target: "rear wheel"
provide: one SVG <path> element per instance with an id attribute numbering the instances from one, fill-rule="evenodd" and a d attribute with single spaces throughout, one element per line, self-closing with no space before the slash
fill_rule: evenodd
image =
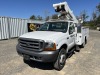
<path id="1" fill-rule="evenodd" d="M 80 47 L 83 48 L 85 47 L 86 42 L 85 39 L 83 43 Z"/>
<path id="2" fill-rule="evenodd" d="M 63 48 L 62 48 L 59 53 L 58 57 L 55 63 L 54 64 L 54 68 L 60 71 L 64 66 L 66 61 L 66 50 Z"/>
<path id="3" fill-rule="evenodd" d="M 80 52 L 80 46 L 78 45 L 75 46 L 75 51 L 78 52 Z"/>

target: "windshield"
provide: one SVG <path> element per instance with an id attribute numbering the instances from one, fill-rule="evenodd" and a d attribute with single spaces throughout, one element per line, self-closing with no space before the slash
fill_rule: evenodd
<path id="1" fill-rule="evenodd" d="M 42 31 L 51 31 L 62 32 L 66 32 L 68 27 L 68 22 L 48 22 L 46 23 L 37 30 Z"/>

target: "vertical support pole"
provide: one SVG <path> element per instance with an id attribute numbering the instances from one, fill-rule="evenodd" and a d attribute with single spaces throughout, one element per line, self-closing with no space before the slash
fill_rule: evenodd
<path id="1" fill-rule="evenodd" d="M 10 34 L 10 26 L 9 19 L 11 18 L 7 17 L 8 29 L 8 35 L 9 35 L 8 39 L 12 38 L 11 37 Z"/>

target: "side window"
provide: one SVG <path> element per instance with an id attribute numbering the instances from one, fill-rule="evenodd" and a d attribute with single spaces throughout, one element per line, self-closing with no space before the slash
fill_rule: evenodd
<path id="1" fill-rule="evenodd" d="M 73 29 L 71 25 L 69 28 L 69 34 L 73 34 Z"/>
<path id="2" fill-rule="evenodd" d="M 75 27 L 76 26 L 72 25 L 73 32 L 75 32 Z"/>
<path id="3" fill-rule="evenodd" d="M 75 33 L 75 27 L 73 23 L 70 23 L 69 30 L 69 34 L 73 34 L 74 31 Z"/>

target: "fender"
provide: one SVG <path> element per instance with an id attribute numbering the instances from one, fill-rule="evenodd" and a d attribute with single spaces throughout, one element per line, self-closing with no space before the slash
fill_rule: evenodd
<path id="1" fill-rule="evenodd" d="M 68 50 L 68 41 L 65 39 L 63 39 L 58 42 L 56 48 L 57 46 L 57 50 L 59 50 L 65 43 L 67 46 L 66 53 Z"/>

